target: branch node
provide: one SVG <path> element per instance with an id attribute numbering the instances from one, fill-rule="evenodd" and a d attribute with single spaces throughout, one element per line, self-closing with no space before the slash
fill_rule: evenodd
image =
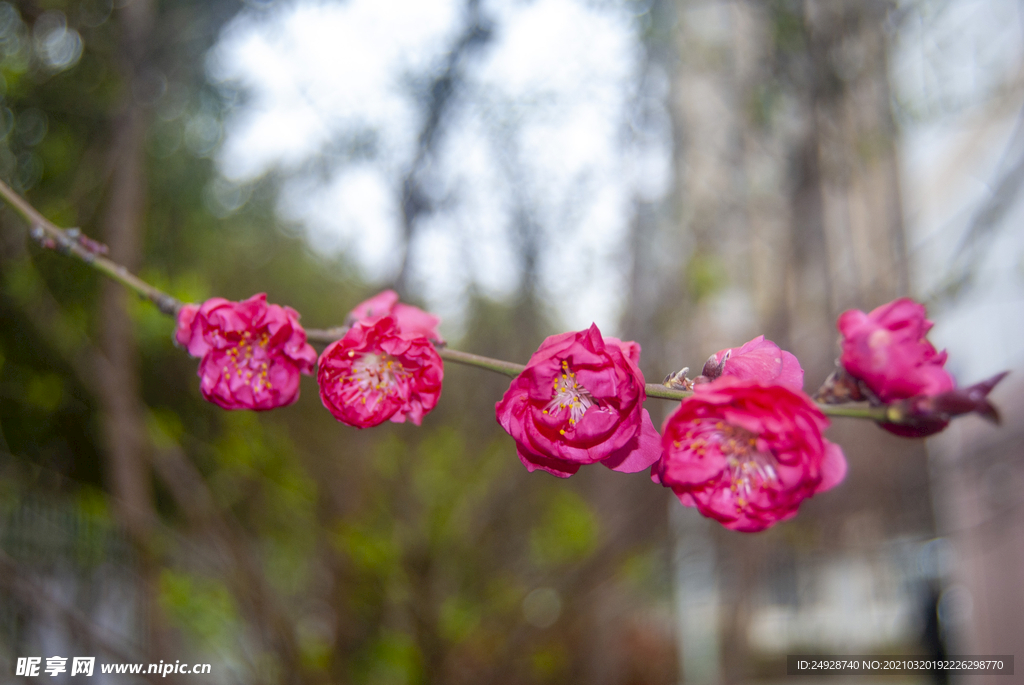
<path id="1" fill-rule="evenodd" d="M 172 316 L 176 316 L 182 304 L 175 298 L 166 294 L 162 293 L 149 298 L 162 314 Z"/>

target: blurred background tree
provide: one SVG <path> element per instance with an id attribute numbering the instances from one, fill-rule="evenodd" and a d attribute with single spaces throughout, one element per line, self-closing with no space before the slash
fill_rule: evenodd
<path id="1" fill-rule="evenodd" d="M 383 10 L 368 2 L 39 0 L 0 4 L 0 174 L 51 219 L 109 244 L 111 256 L 186 302 L 267 292 L 269 300 L 297 308 L 307 326 L 335 326 L 357 302 L 387 286 L 445 315 L 453 347 L 523 363 L 546 335 L 597 321 L 605 333 L 641 342 L 649 381 L 762 333 L 800 356 L 812 391 L 833 366 L 835 315 L 849 307 L 871 308 L 901 294 L 933 292 L 949 312 L 975 286 L 992 243 L 1019 257 L 1021 246 L 998 243 L 1020 181 L 1010 153 L 991 199 L 970 198 L 969 247 L 943 278 L 920 277 L 914 264 L 948 264 L 950 255 L 917 242 L 904 217 L 904 129 L 953 115 L 903 83 L 912 40 L 940 41 L 958 3 L 639 0 L 409 3 Z M 441 403 L 420 428 L 392 424 L 361 432 L 333 422 L 307 378 L 298 404 L 269 413 L 225 412 L 200 400 L 193 361 L 171 344 L 171 321 L 81 265 L 30 245 L 20 219 L 4 212 L 0 240 L 0 671 L 8 679 L 18 656 L 96 655 L 100 662 L 209 661 L 214 683 L 742 682 L 781 676 L 778 655 L 799 649 L 918 650 L 924 586 L 951 582 L 933 520 L 933 466 L 921 446 L 857 423 L 832 429 L 851 460 L 849 482 L 765 535 L 740 535 L 718 529 L 639 474 L 629 477 L 594 468 L 565 481 L 525 472 L 492 414 L 507 379 L 449 365 Z M 960 100 L 1020 104 L 1021 84 L 1012 47 L 979 64 L 996 75 Z M 1012 43 L 997 17 L 975 33 Z M 1014 110 L 989 105 L 991 127 Z M 994 364 L 1019 362 L 1019 343 Z M 648 403 L 658 424 L 671 406 Z M 978 365 L 964 369 L 963 382 L 985 375 Z"/>
<path id="2" fill-rule="evenodd" d="M 664 681 L 675 668 L 671 648 L 659 640 L 670 627 L 663 618 L 651 638 L 638 604 L 659 605 L 668 589 L 663 548 L 665 498 L 645 496 L 636 512 L 622 506 L 612 474 L 583 475 L 570 484 L 528 477 L 489 408 L 504 392 L 505 381 L 458 368 L 448 368 L 444 403 L 422 429 L 395 425 L 364 433 L 338 425 L 320 408 L 314 383 L 306 380 L 299 404 L 267 415 L 226 413 L 204 403 L 195 391 L 194 364 L 171 345 L 169 320 L 83 268 L 26 245 L 26 227 L 5 214 L 3 262 L 3 659 L 10 674 L 16 657 L 43 649 L 129 661 L 211 661 L 216 682 L 535 682 L 604 678 L 610 657 L 618 670 Z M 375 290 L 348 256 L 315 254 L 299 233 L 276 217 L 273 176 L 257 182 L 248 201 L 225 209 L 214 154 L 233 100 L 206 79 L 207 52 L 240 6 L 233 2 L 98 2 L 0 4 L 5 21 L 5 176 L 50 218 L 106 242 L 113 257 L 186 301 L 262 291 L 301 310 L 308 325 L 339 323 L 354 304 Z M 425 109 L 413 160 L 401 174 L 402 240 L 406 246 L 431 209 L 425 198 L 431 157 L 446 131 L 462 87 L 462 62 L 488 41 L 489 26 L 470 2 L 465 26 L 453 37 L 442 67 L 410 86 Z M 531 265 L 538 252 L 528 197 L 519 199 L 522 281 L 504 303 L 473 295 L 466 309 L 462 347 L 522 361 L 553 328 L 538 300 Z M 405 258 L 394 282 L 414 301 Z M 601 512 L 595 494 L 603 488 L 615 511 Z M 637 642 L 642 651 L 615 649 L 624 639 Z M 609 625 L 610 610 L 631 620 Z"/>

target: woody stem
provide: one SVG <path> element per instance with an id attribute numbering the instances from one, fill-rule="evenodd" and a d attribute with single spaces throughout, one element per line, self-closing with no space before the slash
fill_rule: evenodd
<path id="1" fill-rule="evenodd" d="M 0 198 L 31 226 L 30 235 L 40 245 L 76 259 L 114 280 L 155 304 L 162 313 L 175 317 L 182 305 L 180 301 L 132 274 L 123 266 L 97 253 L 76 235 L 55 225 L 6 184 L 0 180 Z M 527 367 L 518 364 L 439 346 L 438 354 L 446 361 L 477 367 L 512 377 L 518 376 Z M 827 415 L 876 420 L 887 420 L 887 408 L 858 405 L 819 405 L 820 410 Z M 692 391 L 677 390 L 660 384 L 646 384 L 647 397 L 671 400 L 681 400 L 693 395 Z M 306 329 L 308 341 L 328 344 L 344 336 L 348 327 L 334 327 L 327 329 Z"/>
<path id="2" fill-rule="evenodd" d="M 887 406 L 872 406 L 864 404 L 848 404 L 840 405 L 818 404 L 818 408 L 827 415 L 832 416 L 866 419 L 890 423 L 899 423 L 898 416 L 892 415 Z"/>
<path id="3" fill-rule="evenodd" d="M 67 231 L 57 226 L 48 220 L 37 210 L 1 180 L 0 183 L 0 198 L 5 202 L 29 224 L 31 238 L 41 245 L 77 259 L 139 294 L 156 305 L 161 312 L 172 316 L 176 315 L 182 304 L 179 300 L 147 283 L 131 273 L 123 266 L 91 250 Z"/>

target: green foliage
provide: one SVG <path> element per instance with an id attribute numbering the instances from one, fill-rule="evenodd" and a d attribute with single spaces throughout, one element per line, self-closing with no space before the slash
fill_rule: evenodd
<path id="1" fill-rule="evenodd" d="M 357 662 L 354 670 L 356 682 L 372 685 L 416 685 L 423 682 L 423 670 L 422 657 L 414 640 L 407 633 L 388 631 L 380 635 Z"/>
<path id="2" fill-rule="evenodd" d="M 25 398 L 26 402 L 39 408 L 46 412 L 51 412 L 57 409 L 61 402 L 63 395 L 63 382 L 60 375 L 52 373 L 31 376 L 26 389 Z"/>
<path id="3" fill-rule="evenodd" d="M 801 4 L 794 0 L 773 0 L 769 4 L 773 46 L 782 53 L 793 54 L 803 54 L 806 50 L 806 34 Z"/>
<path id="4" fill-rule="evenodd" d="M 338 550 L 346 555 L 359 571 L 380 578 L 387 578 L 394 574 L 399 567 L 401 556 L 399 547 L 390 528 L 376 529 L 370 526 L 341 522 L 335 533 L 334 542 Z"/>
<path id="5" fill-rule="evenodd" d="M 531 532 L 531 557 L 535 563 L 542 567 L 549 567 L 582 560 L 595 549 L 598 538 L 599 527 L 596 517 L 584 499 L 568 489 L 554 489 L 549 496 L 544 517 L 541 521 Z"/>
<path id="6" fill-rule="evenodd" d="M 156 408 L 151 410 L 147 418 L 147 427 L 150 441 L 156 449 L 166 449 L 177 445 L 184 435 L 185 427 L 179 415 L 172 410 L 164 408 Z"/>
<path id="7" fill-rule="evenodd" d="M 695 253 L 690 259 L 686 272 L 689 291 L 694 301 L 699 302 L 712 296 L 721 290 L 728 282 L 728 277 L 725 267 L 717 257 L 705 254 Z"/>
<path id="8" fill-rule="evenodd" d="M 539 648 L 531 654 L 530 661 L 533 672 L 542 682 L 553 682 L 563 674 L 569 662 L 568 655 L 563 646 L 556 644 L 550 644 Z"/>
<path id="9" fill-rule="evenodd" d="M 317 487 L 297 462 L 296 448 L 285 430 L 260 421 L 257 414 L 249 412 L 233 412 L 224 414 L 225 433 L 213 447 L 218 466 L 211 476 L 215 495 L 223 506 L 229 507 L 256 527 L 262 541 L 264 567 L 271 582 L 285 594 L 292 594 L 305 585 L 311 553 L 316 543 L 316 526 L 315 507 Z"/>
<path id="10" fill-rule="evenodd" d="M 86 486 L 79 489 L 75 496 L 77 509 L 83 518 L 98 526 L 103 526 L 109 528 L 113 526 L 113 520 L 111 515 L 109 503 L 103 492 L 96 488 Z"/>
<path id="11" fill-rule="evenodd" d="M 521 468 L 512 442 L 494 421 L 493 408 L 509 379 L 475 370 L 447 368 L 441 405 L 418 426 L 388 424 L 363 432 L 339 425 L 322 409 L 313 379 L 304 379 L 297 404 L 270 413 L 226 412 L 200 399 L 195 360 L 172 345 L 173 322 L 144 301 L 126 298 L 139 353 L 146 450 L 179 453 L 203 480 L 217 510 L 211 518 L 185 516 L 196 504 L 154 473 L 159 537 L 145 553 L 159 570 L 159 597 L 168 619 L 188 636 L 193 661 L 210 661 L 211 653 L 243 670 L 240 680 L 381 683 L 439 682 L 438 664 L 464 663 L 469 672 L 498 668 L 520 683 L 558 679 L 577 658 L 565 640 L 523 632 L 523 598 L 549 577 L 590 561 L 600 539 L 599 519 L 580 489 Z M 238 300 L 265 291 L 271 301 L 294 306 L 310 328 L 338 325 L 353 305 L 381 288 L 360 278 L 348 257 L 315 255 L 293 227 L 282 226 L 274 213 L 278 180 L 272 176 L 251 184 L 247 202 L 229 212 L 210 201 L 216 174 L 209 148 L 201 149 L 188 131 L 201 116 L 218 128 L 231 107 L 204 81 L 206 49 L 240 3 L 226 0 L 174 0 L 159 3 L 150 68 L 166 79 L 166 92 L 152 104 L 146 142 L 146 199 L 141 277 L 188 303 L 216 295 Z M 0 514 L 14 517 L 29 509 L 27 493 L 44 495 L 65 510 L 82 559 L 142 574 L 143 567 L 118 531 L 97 392 L 88 379 L 89 354 L 103 337 L 98 298 L 104 283 L 91 269 L 27 243 L 25 227 L 10 214 L 0 214 L 0 448 L 14 456 L 15 467 L 0 469 Z M 45 70 L 29 48 L 32 13 L 3 24 L 9 4 L 0 2 L 0 134 L 0 178 L 11 182 L 51 219 L 99 240 L 109 197 L 110 161 L 125 95 L 119 22 L 109 19 L 79 26 L 85 48 L 80 62 L 64 72 Z M 551 329 L 532 298 L 500 302 L 474 299 L 459 347 L 523 362 Z M 298 653 L 291 672 L 253 617 L 258 611 L 237 559 L 251 559 Z M 103 3 L 54 0 L 45 6 L 79 18 Z M 63 543 L 34 547 L 34 559 L 59 559 Z M 29 534 L 17 544 L 39 543 Z"/>
<path id="12" fill-rule="evenodd" d="M 439 617 L 439 627 L 441 635 L 451 643 L 460 643 L 466 641 L 479 627 L 483 618 L 484 607 L 479 603 L 467 597 L 455 595 L 447 598 L 441 603 Z"/>
<path id="13" fill-rule="evenodd" d="M 322 672 L 327 671 L 333 658 L 333 645 L 325 634 L 323 629 L 312 622 L 300 619 L 298 623 L 296 631 L 300 649 L 302 662 L 309 669 Z"/>
<path id="14" fill-rule="evenodd" d="M 42 283 L 37 271 L 28 260 L 18 260 L 5 265 L 4 275 L 5 279 L 5 288 L 7 295 L 23 304 L 29 304 L 38 297 L 42 287 Z"/>
<path id="15" fill-rule="evenodd" d="M 5 478 L 0 478 L 0 549 L 20 564 L 48 567 L 58 560 L 65 568 L 87 575 L 112 562 L 123 562 L 125 550 L 123 540 L 111 518 L 105 495 L 95 488 L 83 487 L 72 497 L 40 496 L 41 487 L 27 488 L 13 476 L 8 462 L 4 471 Z M 0 606 L 4 598 L 0 593 Z"/>
<path id="16" fill-rule="evenodd" d="M 135 330 L 140 345 L 149 353 L 154 353 L 161 348 L 164 353 L 169 353 L 173 338 L 173 328 L 169 329 L 167 316 L 154 307 L 151 302 L 138 298 L 129 298 L 128 303 L 128 311 L 135 324 Z M 183 302 L 201 302 L 211 297 L 209 287 L 202 276 L 195 272 L 184 272 L 169 279 L 161 269 L 147 267 L 139 271 L 139 276 L 152 285 L 176 297 Z"/>
<path id="17" fill-rule="evenodd" d="M 160 602 L 180 626 L 184 627 L 191 638 L 198 644 L 206 648 L 221 649 L 230 644 L 239 622 L 236 608 L 231 594 L 220 580 L 209 578 L 203 578 L 165 568 L 160 574 Z"/>

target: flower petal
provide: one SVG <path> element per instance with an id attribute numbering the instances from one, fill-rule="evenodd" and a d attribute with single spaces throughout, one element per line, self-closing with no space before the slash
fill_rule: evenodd
<path id="1" fill-rule="evenodd" d="M 821 481 L 815 490 L 816 493 L 823 492 L 831 489 L 843 481 L 847 473 L 848 465 L 841 447 L 836 444 L 825 440 L 825 451 L 821 467 Z"/>
<path id="2" fill-rule="evenodd" d="M 660 459 L 662 450 L 661 445 L 661 437 L 654 425 L 647 410 L 642 411 L 642 423 L 640 433 L 624 446 L 605 459 L 601 463 L 612 470 L 625 473 L 635 473 L 647 469 Z"/>
<path id="3" fill-rule="evenodd" d="M 643 376 L 636 364 L 640 351 L 639 344 L 603 337 L 595 324 L 586 330 L 550 336 L 541 345 L 495 407 L 497 422 L 516 440 L 523 462 L 562 476 L 575 472 L 579 465 L 601 462 L 616 470 L 633 472 L 645 469 L 658 458 L 658 435 L 642 405 L 646 395 Z"/>

